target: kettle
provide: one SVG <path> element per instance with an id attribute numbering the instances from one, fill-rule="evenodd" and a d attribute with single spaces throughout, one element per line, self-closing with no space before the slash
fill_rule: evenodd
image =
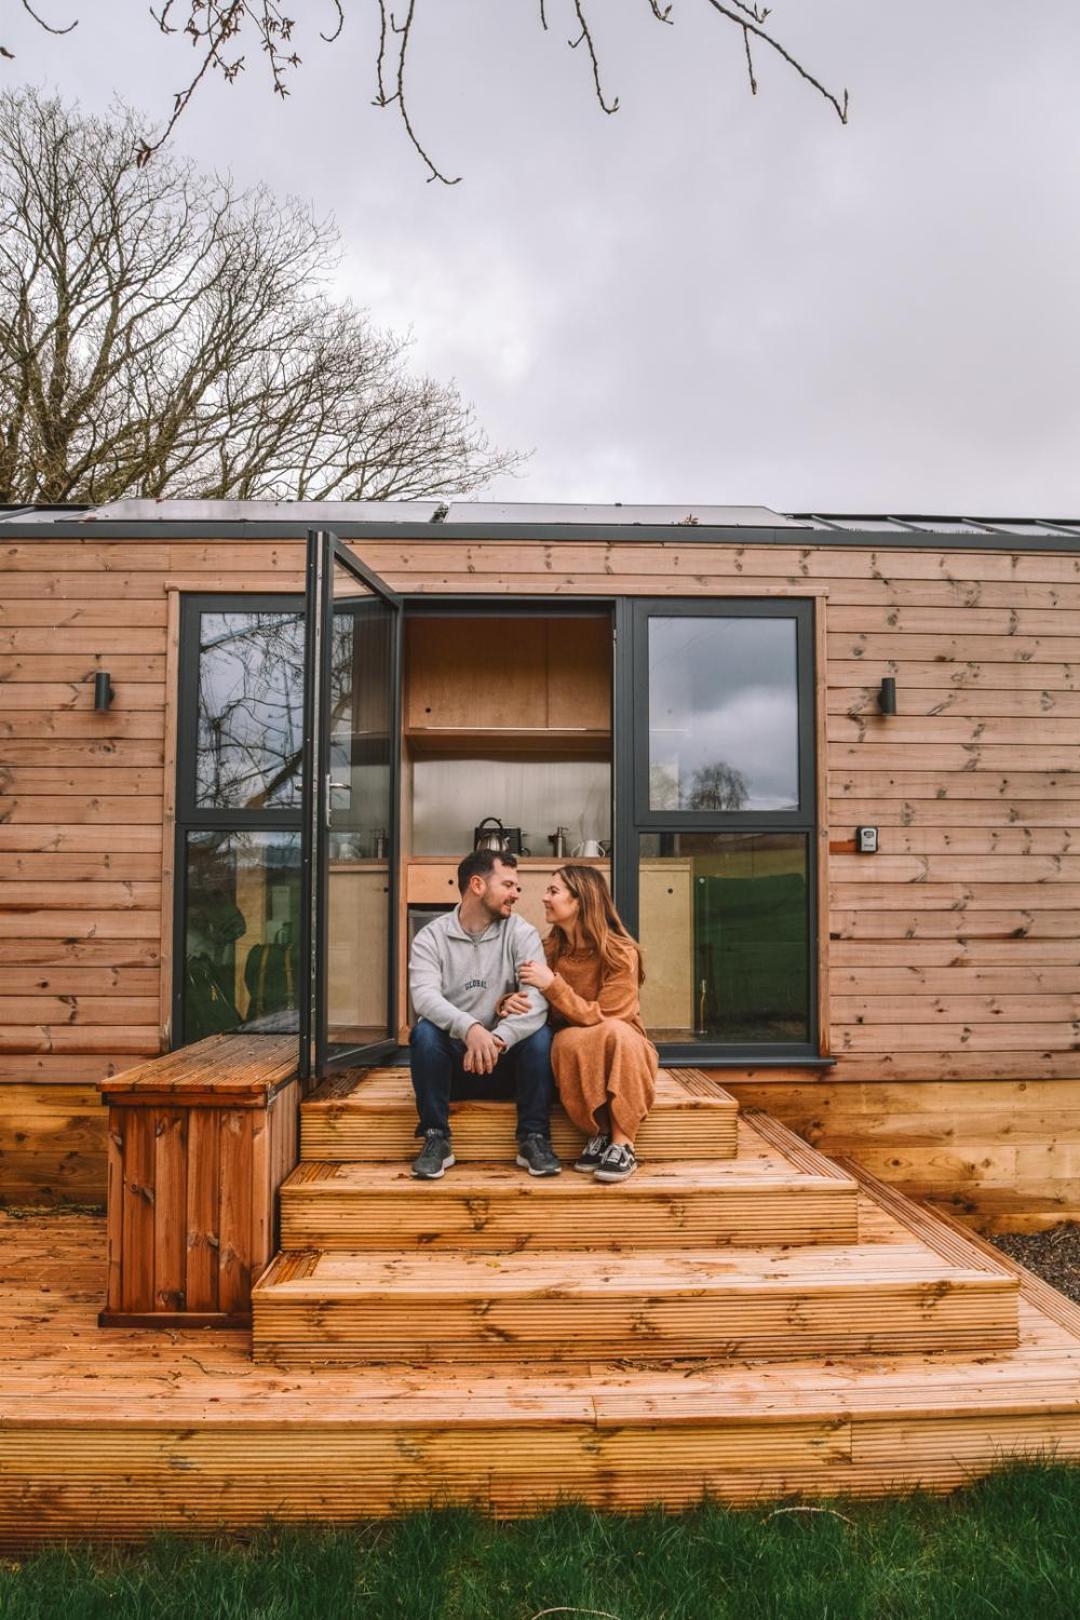
<path id="1" fill-rule="evenodd" d="M 497 853 L 509 853 L 511 841 L 510 836 L 499 819 L 493 815 L 485 818 L 474 830 L 474 850 L 487 850 Z"/>

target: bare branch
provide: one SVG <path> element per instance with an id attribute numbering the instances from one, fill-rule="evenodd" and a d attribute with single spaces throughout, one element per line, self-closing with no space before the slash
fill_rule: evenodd
<path id="1" fill-rule="evenodd" d="M 744 26 L 743 31 L 746 59 L 751 90 L 753 95 L 757 95 L 757 82 L 755 77 L 749 32 Z"/>
<path id="2" fill-rule="evenodd" d="M 572 0 L 581 30 L 579 37 L 568 42 L 572 49 L 576 49 L 584 41 L 591 61 L 596 97 L 603 111 L 608 114 L 613 114 L 618 110 L 619 102 L 618 97 L 609 105 L 605 99 L 602 88 L 598 61 L 591 32 L 584 13 L 582 0 Z"/>
<path id="3" fill-rule="evenodd" d="M 404 22 L 399 28 L 395 25 L 395 30 L 400 36 L 398 61 L 396 98 L 401 118 L 411 143 L 429 170 L 428 181 L 438 180 L 449 187 L 460 182 L 460 176 L 451 179 L 441 172 L 418 139 L 409 116 L 405 94 L 405 61 L 413 24 L 416 0 L 409 0 L 408 11 Z"/>
<path id="4" fill-rule="evenodd" d="M 62 36 L 71 32 L 78 24 L 77 18 L 64 27 L 50 24 L 34 9 L 29 0 L 20 0 L 24 11 L 42 28 L 47 32 L 56 36 Z"/>
<path id="5" fill-rule="evenodd" d="M 183 36 L 195 50 L 195 63 L 185 85 L 175 93 L 171 114 L 155 136 L 144 135 L 135 159 L 142 166 L 164 147 L 207 75 L 215 70 L 230 84 L 245 70 L 247 57 L 241 45 L 253 41 L 268 67 L 272 92 L 282 100 L 289 95 L 289 75 L 302 64 L 292 40 L 298 26 L 283 8 L 285 0 L 156 0 L 159 9 L 149 11 L 162 34 Z M 322 42 L 338 41 L 344 30 L 347 4 L 378 7 L 379 32 L 375 60 L 376 108 L 396 107 L 405 135 L 426 169 L 428 180 L 453 186 L 461 179 L 446 175 L 419 139 L 406 96 L 406 60 L 419 7 L 416 0 L 409 0 L 402 21 L 390 10 L 390 0 L 322 0 L 331 13 L 333 28 L 318 31 Z M 835 94 L 788 50 L 766 26 L 772 9 L 758 0 L 705 0 L 718 15 L 740 29 L 751 90 L 756 96 L 758 89 L 752 43 L 760 40 L 828 102 L 844 124 L 848 119 L 848 93 Z M 588 0 L 571 0 L 578 27 L 577 36 L 568 41 L 572 49 L 586 46 L 597 102 L 607 115 L 619 109 L 619 99 L 608 100 L 603 88 L 600 56 L 586 10 Z M 674 27 L 671 0 L 646 0 L 652 18 Z M 34 8 L 34 0 L 20 0 L 24 10 L 51 34 L 68 33 L 75 23 L 62 27 L 50 25 Z M 547 0 L 538 0 L 541 29 L 549 31 Z M 12 54 L 0 46 L 0 58 Z M 312 26 L 306 17 L 300 26 Z"/>
<path id="6" fill-rule="evenodd" d="M 799 63 L 778 40 L 755 22 L 747 22 L 730 7 L 719 0 L 706 0 L 714 10 L 743 29 L 749 56 L 749 33 L 753 34 L 771 48 L 827 101 L 833 106 L 842 124 L 848 123 L 849 96 L 845 88 L 840 99 Z M 753 85 L 753 70 L 751 64 L 751 81 Z M 746 7 L 739 7 L 744 12 L 748 11 Z"/>

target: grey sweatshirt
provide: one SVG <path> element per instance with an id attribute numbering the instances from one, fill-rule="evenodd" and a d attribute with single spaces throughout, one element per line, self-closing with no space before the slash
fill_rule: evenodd
<path id="1" fill-rule="evenodd" d="M 548 1010 L 545 998 L 535 988 L 524 988 L 533 1009 L 528 1013 L 497 1020 L 495 1007 L 503 995 L 518 987 L 518 969 L 525 960 L 544 960 L 539 933 L 525 919 L 515 915 L 493 922 L 482 935 L 472 935 L 463 928 L 457 908 L 426 925 L 415 936 L 410 953 L 409 982 L 414 1011 L 462 1041 L 476 1021 L 510 1047 L 535 1033 L 545 1022 Z"/>

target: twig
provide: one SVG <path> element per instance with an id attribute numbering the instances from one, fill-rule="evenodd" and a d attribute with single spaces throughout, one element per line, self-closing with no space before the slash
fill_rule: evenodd
<path id="1" fill-rule="evenodd" d="M 72 31 L 78 24 L 77 18 L 65 27 L 51 25 L 35 10 L 28 0 L 21 0 L 23 8 L 34 21 L 47 32 L 56 36 L 62 36 Z"/>
<path id="2" fill-rule="evenodd" d="M 604 1620 L 617 1620 L 619 1619 L 608 1611 L 599 1611 L 592 1609 L 585 1609 L 573 1607 L 555 1607 L 537 1611 L 529 1620 L 543 1620 L 544 1616 L 559 1615 L 576 1615 L 597 1616 Z"/>
<path id="3" fill-rule="evenodd" d="M 739 7 L 745 15 L 740 15 L 728 5 L 718 0 L 706 0 L 715 10 L 743 29 L 747 33 L 752 33 L 772 49 L 807 82 L 821 94 L 834 108 L 843 124 L 848 123 L 848 91 L 844 89 L 841 100 L 806 69 L 771 35 L 755 22 L 745 21 L 746 7 Z M 746 46 L 749 53 L 749 40 Z M 732 0 L 737 5 L 739 0 Z"/>
<path id="4" fill-rule="evenodd" d="M 750 85 L 752 94 L 756 96 L 757 92 L 757 83 L 754 72 L 753 62 L 749 36 L 749 32 L 744 26 L 743 31 L 746 58 Z"/>
<path id="5" fill-rule="evenodd" d="M 411 143 L 429 170 L 428 181 L 438 180 L 449 187 L 460 182 L 460 176 L 451 179 L 441 172 L 420 142 L 414 130 L 408 113 L 405 96 L 405 60 L 413 22 L 416 0 L 410 0 L 405 22 L 399 28 L 391 17 L 391 23 L 401 38 L 398 60 L 396 99 L 401 117 Z"/>
<path id="6" fill-rule="evenodd" d="M 830 1509 L 811 1506 L 790 1506 L 775 1509 L 767 1515 L 765 1523 L 778 1516 L 790 1514 L 823 1515 L 832 1516 L 852 1526 L 854 1521 L 842 1514 Z"/>
<path id="7" fill-rule="evenodd" d="M 610 106 L 605 99 L 601 84 L 598 61 L 590 29 L 583 10 L 582 0 L 574 0 L 575 11 L 581 28 L 581 33 L 577 39 L 568 41 L 572 49 L 576 49 L 582 42 L 586 44 L 592 67 L 596 95 L 602 110 L 609 115 L 615 113 L 620 105 L 617 95 Z"/>

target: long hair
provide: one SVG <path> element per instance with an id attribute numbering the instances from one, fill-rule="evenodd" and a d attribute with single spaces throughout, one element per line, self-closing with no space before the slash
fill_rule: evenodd
<path id="1" fill-rule="evenodd" d="M 560 867 L 556 874 L 579 903 L 578 928 L 586 946 L 597 954 L 607 968 L 617 971 L 624 966 L 628 949 L 636 954 L 638 982 L 643 984 L 645 977 L 641 947 L 627 929 L 616 909 L 604 875 L 594 867 L 575 863 Z M 571 945 L 565 931 L 555 923 L 551 932 L 555 945 L 555 957 L 570 953 Z"/>

